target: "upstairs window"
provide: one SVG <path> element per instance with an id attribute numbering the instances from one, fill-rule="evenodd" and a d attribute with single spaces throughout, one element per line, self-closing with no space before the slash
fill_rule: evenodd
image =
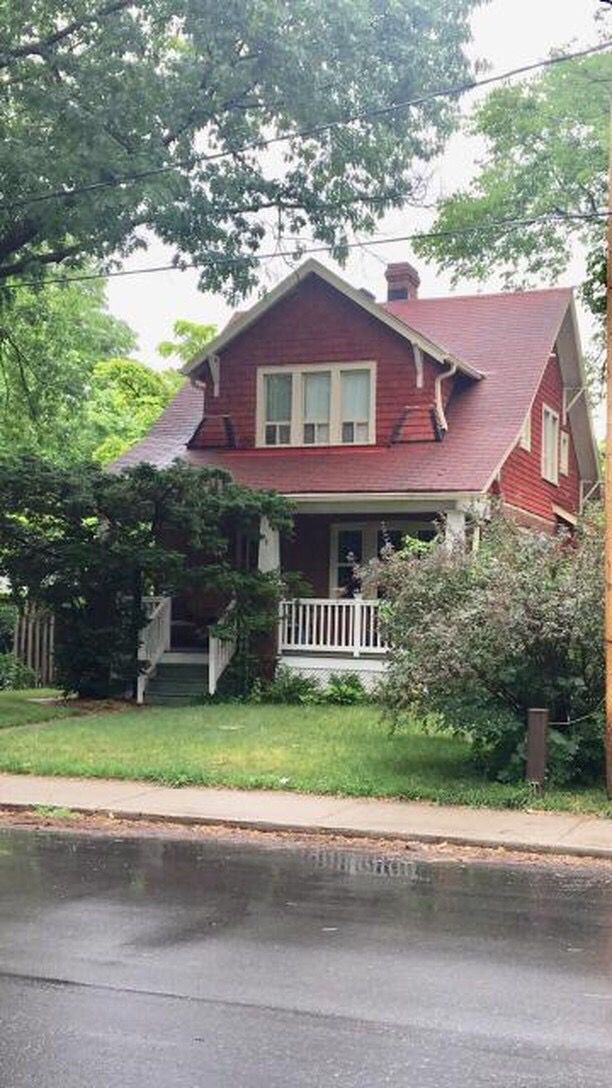
<path id="1" fill-rule="evenodd" d="M 369 442 L 370 430 L 370 370 L 355 370 L 341 371 L 341 442 L 347 444 L 365 444 Z"/>
<path id="2" fill-rule="evenodd" d="M 330 441 L 331 380 L 330 372 L 303 373 L 303 441 L 304 445 L 319 444 L 329 445 Z"/>
<path id="3" fill-rule="evenodd" d="M 314 364 L 259 368 L 257 376 L 257 445 L 269 447 L 284 446 L 318 446 L 371 444 L 375 442 L 375 386 L 376 364 L 372 363 L 345 363 L 329 365 Z"/>
<path id="4" fill-rule="evenodd" d="M 279 373 L 266 375 L 264 384 L 265 392 L 265 446 L 291 445 L 292 393 L 292 374 Z"/>
<path id="5" fill-rule="evenodd" d="M 553 484 L 558 485 L 559 467 L 559 414 L 545 404 L 542 410 L 542 451 L 541 474 L 544 479 Z"/>

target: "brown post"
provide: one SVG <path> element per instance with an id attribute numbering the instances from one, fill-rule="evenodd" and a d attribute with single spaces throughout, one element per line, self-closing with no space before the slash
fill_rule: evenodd
<path id="1" fill-rule="evenodd" d="M 549 714 L 548 709 L 538 708 L 529 708 L 528 713 L 527 734 L 526 771 L 526 781 L 542 788 L 545 782 L 547 767 Z"/>
<path id="2" fill-rule="evenodd" d="M 606 715 L 605 744 L 606 770 L 606 784 L 608 797 L 612 799 L 612 135 L 611 133 L 608 196 L 607 253 L 607 317 L 606 328 L 607 350 L 606 385 L 606 416 L 607 422 L 605 446 L 605 476 L 604 480 L 605 522 L 605 697 Z M 612 129 L 612 109 L 611 111 L 611 131 Z"/>

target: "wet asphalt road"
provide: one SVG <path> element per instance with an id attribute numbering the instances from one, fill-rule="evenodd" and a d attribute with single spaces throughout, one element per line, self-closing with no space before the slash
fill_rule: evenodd
<path id="1" fill-rule="evenodd" d="M 483 866 L 397 860 L 385 865 L 372 856 L 328 850 L 144 839 L 126 839 L 0 831 L 0 1088 L 366 1088 L 387 1085 L 421 1088 L 531 1088 L 608 1088 L 612 1083 L 612 870 Z"/>

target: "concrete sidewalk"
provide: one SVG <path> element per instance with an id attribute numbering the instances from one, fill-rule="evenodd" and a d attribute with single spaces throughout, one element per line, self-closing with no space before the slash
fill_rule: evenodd
<path id="1" fill-rule="evenodd" d="M 202 788 L 171 788 L 139 781 L 63 778 L 0 774 L 0 808 L 26 808 L 54 806 L 90 814 L 111 814 L 116 817 L 141 818 L 275 830 L 294 830 L 410 840 L 526 851 L 612 858 L 612 820 L 575 814 L 484 809 L 376 799 L 310 795 L 276 791 L 248 791 Z"/>

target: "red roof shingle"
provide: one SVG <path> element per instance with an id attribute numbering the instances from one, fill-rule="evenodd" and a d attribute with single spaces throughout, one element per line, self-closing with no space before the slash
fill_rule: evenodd
<path id="1" fill-rule="evenodd" d="M 186 384 L 144 439 L 116 461 L 113 467 L 118 470 L 143 460 L 165 466 L 178 456 L 195 465 L 216 465 L 228 469 L 239 482 L 255 487 L 272 488 L 288 494 L 338 492 L 480 492 L 487 488 L 517 438 L 539 384 L 572 296 L 571 289 L 550 290 L 400 301 L 383 304 L 383 308 L 431 340 L 444 346 L 486 375 L 480 382 L 461 377 L 447 409 L 449 431 L 442 442 L 379 447 L 278 450 L 186 450 L 186 445 L 202 416 L 202 392 Z"/>

